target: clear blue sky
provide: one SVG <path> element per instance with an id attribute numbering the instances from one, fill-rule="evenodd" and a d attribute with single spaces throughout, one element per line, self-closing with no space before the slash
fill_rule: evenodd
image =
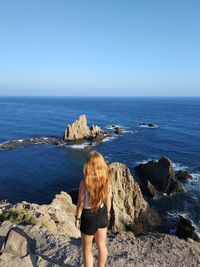
<path id="1" fill-rule="evenodd" d="M 82 0 L 78 1 L 72 0 L 5 0 L 0 2 L 0 95 L 81 95 L 168 96 L 200 96 L 200 0 L 194 0 Z"/>

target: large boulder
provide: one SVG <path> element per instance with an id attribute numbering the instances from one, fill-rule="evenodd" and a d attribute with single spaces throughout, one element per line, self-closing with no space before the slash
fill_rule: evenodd
<path id="1" fill-rule="evenodd" d="M 175 173 L 173 169 L 172 161 L 165 157 L 163 157 L 157 161 L 153 160 L 148 162 L 145 164 L 141 164 L 135 167 L 135 171 L 138 176 L 143 179 L 143 181 L 149 180 L 150 183 L 155 187 L 157 191 L 166 193 L 170 195 L 170 194 L 184 191 L 183 186 L 177 180 L 175 176 Z"/>
<path id="2" fill-rule="evenodd" d="M 180 216 L 180 218 L 178 226 L 176 231 L 176 235 L 180 238 L 184 238 L 185 239 L 189 238 L 194 240 L 200 242 L 200 238 L 199 236 L 196 232 L 195 228 L 192 223 L 191 220 L 188 219 L 183 217 L 184 216 Z"/>
<path id="3" fill-rule="evenodd" d="M 5 253 L 9 253 L 15 256 L 20 257 L 24 257 L 28 255 L 30 253 L 34 253 L 35 251 L 36 244 L 35 240 L 31 239 L 23 230 L 17 227 L 13 228 L 11 228 L 7 235 L 5 242 L 3 246 L 2 252 Z"/>
<path id="4" fill-rule="evenodd" d="M 64 135 L 64 140 L 69 141 L 76 141 L 84 139 L 90 139 L 90 140 L 97 137 L 98 135 L 103 133 L 102 128 L 101 130 L 100 126 L 96 125 L 93 124 L 90 128 L 88 127 L 87 122 L 86 116 L 87 115 L 84 114 L 80 115 L 78 120 L 76 120 L 70 125 L 66 128 Z"/>
<path id="5" fill-rule="evenodd" d="M 130 172 L 129 168 L 125 164 L 119 163 L 112 163 L 111 167 L 113 171 L 112 184 L 112 202 L 111 213 L 110 228 L 114 231 L 128 231 L 126 230 L 132 231 L 136 234 L 143 232 L 148 223 L 149 213 L 149 207 L 147 203 L 144 199 L 138 184 L 134 179 Z"/>
<path id="6" fill-rule="evenodd" d="M 34 224 L 46 229 L 53 234 L 65 235 L 73 237 L 80 237 L 80 232 L 75 226 L 74 222 L 76 207 L 72 202 L 71 196 L 66 193 L 67 192 L 62 192 L 56 195 L 51 204 L 45 205 L 40 205 L 32 203 L 28 203 L 24 201 L 15 205 L 14 206 L 14 210 L 19 212 L 23 210 L 24 217 L 27 211 L 27 215 L 31 213 L 34 218 Z"/>
<path id="7" fill-rule="evenodd" d="M 36 236 L 30 236 L 28 232 L 27 226 L 23 226 L 27 229 L 26 230 L 11 223 L 5 220 L 0 226 L 0 238 L 3 238 L 4 242 L 0 250 L 0 266 L 11 267 L 43 267 L 52 266 L 50 262 L 46 261 L 42 256 L 36 255 L 36 243 L 39 243 L 40 230 L 38 227 Z M 59 266 L 55 264 L 54 267 Z"/>

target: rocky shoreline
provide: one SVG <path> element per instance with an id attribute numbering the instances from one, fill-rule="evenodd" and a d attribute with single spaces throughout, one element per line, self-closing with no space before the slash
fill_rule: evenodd
<path id="1" fill-rule="evenodd" d="M 162 219 L 158 213 L 153 211 L 143 196 L 139 185 L 134 178 L 125 164 L 119 163 L 112 163 L 113 174 L 112 183 L 113 191 L 112 200 L 111 217 L 108 238 L 108 242 L 109 254 L 107 266 L 200 266 L 200 251 L 199 238 L 191 222 L 184 218 L 180 218 L 176 233 L 177 236 L 159 233 L 158 229 L 162 229 Z M 50 204 L 41 205 L 24 201 L 13 205 L 5 201 L 0 203 L 0 266 L 17 267 L 15 266 L 25 267 L 40 266 L 38 267 L 53 266 L 82 266 L 82 256 L 80 236 L 80 232 L 76 229 L 74 224 L 75 206 L 72 202 L 70 195 L 65 192 L 61 192 L 60 194 L 56 195 Z M 95 247 L 95 258 L 97 258 L 97 252 Z"/>
<path id="2" fill-rule="evenodd" d="M 51 143 L 57 146 L 63 145 L 67 145 L 83 143 L 85 141 L 87 141 L 91 143 L 91 144 L 95 142 L 100 142 L 106 138 L 111 137 L 114 132 L 113 131 L 109 132 L 102 130 L 100 126 L 92 124 L 89 128 L 88 126 L 86 116 L 85 114 L 81 114 L 78 119 L 73 122 L 73 123 L 68 125 L 64 132 L 64 133 L 63 137 L 51 136 L 45 136 L 39 137 L 29 138 L 18 140 L 13 140 L 7 141 L 1 144 L 0 145 L 0 150 L 5 150 L 14 149 L 19 147 L 23 147 L 29 145 L 38 144 L 42 144 Z M 122 133 L 122 129 L 116 128 L 114 133 L 118 133 L 120 134 Z"/>

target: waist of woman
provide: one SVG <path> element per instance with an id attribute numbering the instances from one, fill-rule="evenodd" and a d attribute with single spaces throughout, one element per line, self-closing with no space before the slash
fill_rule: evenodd
<path id="1" fill-rule="evenodd" d="M 83 209 L 86 210 L 91 210 L 92 208 L 93 207 L 87 206 L 84 205 Z M 104 207 L 104 203 L 102 202 L 99 207 L 98 209 L 100 209 Z"/>

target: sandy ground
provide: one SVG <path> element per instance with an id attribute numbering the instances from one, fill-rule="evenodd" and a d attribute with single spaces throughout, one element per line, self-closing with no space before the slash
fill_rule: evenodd
<path id="1" fill-rule="evenodd" d="M 140 267 L 180 267 L 195 267 L 200 266 L 200 243 L 190 240 L 186 241 L 177 237 L 163 234 L 156 234 L 150 233 L 150 234 L 138 237 L 131 236 L 127 236 L 127 234 L 117 234 L 119 235 L 108 234 L 108 238 L 107 241 L 109 254 L 106 266 L 117 267 L 129 266 Z M 82 265 L 83 260 L 82 256 L 81 239 L 70 238 L 62 236 L 51 235 L 44 232 L 34 233 L 34 231 L 30 231 L 35 236 L 37 236 L 37 255 L 41 255 L 43 259 L 44 259 L 50 263 L 48 266 L 78 267 Z M 97 252 L 96 245 L 94 242 L 93 247 L 95 267 L 97 265 Z"/>

